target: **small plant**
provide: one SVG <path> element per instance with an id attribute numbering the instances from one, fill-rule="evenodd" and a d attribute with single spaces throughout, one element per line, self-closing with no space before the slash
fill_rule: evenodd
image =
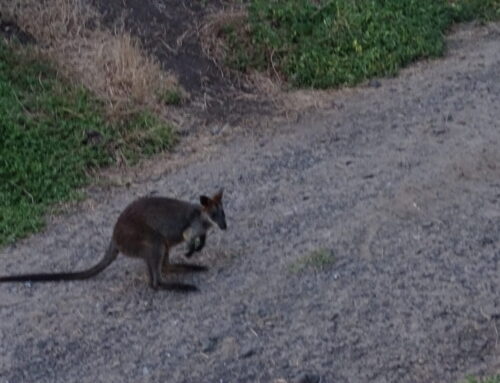
<path id="1" fill-rule="evenodd" d="M 149 156 L 171 148 L 175 142 L 175 138 L 173 126 L 162 120 L 154 114 L 146 110 L 142 110 L 132 115 L 128 122 L 121 125 L 121 147 L 125 157 L 135 163 L 140 159 L 141 155 L 145 155 Z"/>
<path id="2" fill-rule="evenodd" d="M 307 255 L 300 258 L 291 264 L 289 268 L 291 272 L 296 273 L 302 272 L 306 269 L 322 270 L 330 266 L 335 262 L 335 258 L 332 253 L 328 250 L 324 249 L 319 249 L 314 251 Z"/>
<path id="3" fill-rule="evenodd" d="M 182 95 L 179 89 L 167 89 L 160 97 L 161 101 L 168 105 L 180 105 L 182 101 Z"/>

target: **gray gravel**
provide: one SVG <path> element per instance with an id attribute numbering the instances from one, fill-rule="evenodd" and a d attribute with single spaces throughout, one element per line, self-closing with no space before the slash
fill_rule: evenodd
<path id="1" fill-rule="evenodd" d="M 500 370 L 498 331 L 500 323 L 499 271 L 500 243 L 500 25 L 482 27 L 463 27 L 449 39 L 450 52 L 444 59 L 416 64 L 395 79 L 381 79 L 369 86 L 332 93 L 332 110 L 303 118 L 295 125 L 277 127 L 275 132 L 237 137 L 204 162 L 186 166 L 145 184 L 100 195 L 93 208 L 60 219 L 44 232 L 0 252 L 0 274 L 28 271 L 77 269 L 94 264 L 102 255 L 119 212 L 134 198 L 154 190 L 166 195 L 195 200 L 200 192 L 211 192 L 224 185 L 228 232 L 213 232 L 197 261 L 211 266 L 209 273 L 174 277 L 197 284 L 201 292 L 187 295 L 150 290 L 144 263 L 121 257 L 93 280 L 67 283 L 0 286 L 0 383 L 87 382 L 292 382 L 298 379 L 326 382 L 457 382 L 469 374 L 490 374 Z M 321 249 L 331 253 L 335 261 L 316 267 L 314 262 L 294 273 L 293 266 Z"/>

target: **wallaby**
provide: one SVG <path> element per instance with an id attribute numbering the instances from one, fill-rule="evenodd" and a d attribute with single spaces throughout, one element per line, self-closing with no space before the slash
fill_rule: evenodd
<path id="1" fill-rule="evenodd" d="M 34 274 L 19 275 L 0 277 L 0 282 L 9 282 L 79 280 L 90 278 L 103 270 L 115 260 L 120 252 L 126 256 L 143 258 L 147 265 L 151 287 L 156 290 L 159 288 L 182 291 L 193 291 L 197 290 L 196 286 L 182 283 L 168 283 L 163 280 L 161 271 L 204 271 L 209 270 L 204 266 L 185 264 L 169 264 L 169 249 L 184 241 L 188 242 L 188 250 L 185 256 L 190 257 L 196 252 L 201 251 L 205 244 L 207 230 L 215 223 L 221 229 L 226 231 L 227 227 L 222 201 L 223 189 L 210 198 L 204 195 L 200 196 L 200 205 L 170 198 L 149 196 L 138 199 L 128 205 L 120 215 L 114 227 L 112 238 L 103 259 L 96 265 L 86 270 L 78 272 Z"/>

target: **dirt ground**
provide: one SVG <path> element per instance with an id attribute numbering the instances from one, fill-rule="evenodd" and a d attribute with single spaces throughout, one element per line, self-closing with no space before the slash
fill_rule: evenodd
<path id="1" fill-rule="evenodd" d="M 203 29 L 210 22 L 210 17 L 224 11 L 234 10 L 241 6 L 241 1 L 229 0 L 212 0 L 200 1 L 178 0 L 87 0 L 99 9 L 104 16 L 104 23 L 111 28 L 117 23 L 124 22 L 127 29 L 132 31 L 141 41 L 143 46 L 160 61 L 164 69 L 174 74 L 178 79 L 180 84 L 190 97 L 186 113 L 195 115 L 195 123 L 188 128 L 191 134 L 199 125 L 204 126 L 223 121 L 227 124 L 236 125 L 243 123 L 247 125 L 252 123 L 255 115 L 276 114 L 269 96 L 257 91 L 249 81 L 242 81 L 241 77 L 226 70 L 214 59 L 206 56 L 202 47 L 201 39 Z"/>
<path id="2" fill-rule="evenodd" d="M 500 324 L 500 237 L 500 24 L 481 27 L 463 26 L 448 39 L 449 52 L 444 59 L 418 63 L 396 78 L 329 94 L 330 109 L 302 116 L 296 123 L 235 135 L 199 160 L 180 161 L 186 164 L 138 185 L 91 192 L 89 200 L 79 211 L 56 219 L 44 232 L 0 251 L 0 274 L 34 271 L 82 269 L 97 262 L 105 249 L 118 214 L 135 197 L 153 192 L 195 201 L 198 195 L 224 186 L 228 232 L 213 231 L 198 261 L 211 267 L 209 273 L 174 277 L 197 284 L 201 292 L 188 295 L 153 291 L 148 287 L 145 264 L 122 257 L 93 280 L 55 284 L 7 284 L 0 286 L 0 383 L 43 382 L 135 382 L 204 383 L 293 381 L 306 371 L 321 377 L 321 382 L 460 382 L 467 374 L 482 375 L 500 371 L 498 328 Z M 297 273 L 295 267 L 319 250 L 335 258 L 322 269 L 306 268 Z"/>

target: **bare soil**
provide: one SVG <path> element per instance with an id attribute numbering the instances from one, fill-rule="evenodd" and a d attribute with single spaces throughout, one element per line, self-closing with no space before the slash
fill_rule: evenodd
<path id="1" fill-rule="evenodd" d="M 209 273 L 172 277 L 198 284 L 200 293 L 153 292 L 148 286 L 145 264 L 122 257 L 93 280 L 53 284 L 0 285 L 0 382 L 180 382 L 272 382 L 279 379 L 291 382 L 307 371 L 327 382 L 460 382 L 467 374 L 482 375 L 500 371 L 498 328 L 500 321 L 500 239 L 500 25 L 463 26 L 448 40 L 449 52 L 443 59 L 416 64 L 393 79 L 383 79 L 369 86 L 324 94 L 331 107 L 320 112 L 304 115 L 295 123 L 238 135 L 201 157 L 184 156 L 178 167 L 131 187 L 92 191 L 84 209 L 54 220 L 45 231 L 0 252 L 1 275 L 28 271 L 81 269 L 96 263 L 106 247 L 113 224 L 121 210 L 137 196 L 156 193 L 195 201 L 199 195 L 224 186 L 229 231 L 214 231 L 198 261 L 211 267 Z M 293 266 L 319 249 L 331 254 L 335 261 L 320 268 L 309 267 L 295 273 Z M 179 249 L 173 258 L 181 259 Z"/>
<path id="2" fill-rule="evenodd" d="M 100 10 L 104 17 L 104 23 L 111 28 L 118 23 L 124 22 L 127 30 L 131 30 L 141 40 L 143 47 L 160 61 L 164 69 L 176 75 L 180 84 L 189 96 L 189 101 L 184 105 L 186 113 L 193 113 L 196 117 L 196 124 L 209 125 L 222 121 L 229 125 L 251 124 L 255 114 L 274 114 L 272 103 L 267 95 L 260 93 L 247 81 L 241 81 L 240 77 L 232 75 L 229 71 L 223 70 L 220 65 L 203 53 L 200 35 L 210 16 L 236 7 L 238 2 L 231 0 L 210 0 L 204 1 L 170 0 L 165 1 L 149 0 L 88 0 Z M 189 132 L 196 131 L 196 126 L 192 126 Z"/>

